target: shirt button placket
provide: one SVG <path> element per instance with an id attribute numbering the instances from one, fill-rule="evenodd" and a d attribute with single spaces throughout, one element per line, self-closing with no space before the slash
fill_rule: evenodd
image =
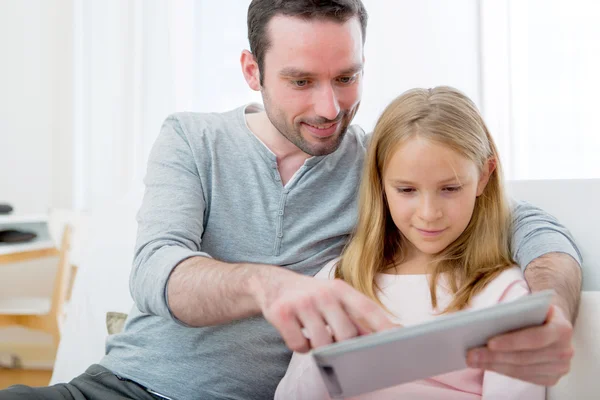
<path id="1" fill-rule="evenodd" d="M 283 236 L 283 220 L 285 205 L 287 197 L 289 190 L 284 188 L 281 197 L 279 206 L 279 210 L 277 212 L 278 217 L 277 220 L 278 221 L 276 234 L 277 238 L 276 243 L 277 243 L 276 250 L 276 255 L 280 254 L 281 245 Z"/>
<path id="2" fill-rule="evenodd" d="M 281 182 L 281 178 L 278 169 L 278 165 L 276 161 L 273 161 L 271 164 L 271 166 L 274 171 L 275 181 L 280 182 Z"/>

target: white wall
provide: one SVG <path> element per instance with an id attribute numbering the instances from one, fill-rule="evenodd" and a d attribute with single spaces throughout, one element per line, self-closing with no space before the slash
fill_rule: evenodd
<path id="1" fill-rule="evenodd" d="M 0 0 L 0 53 L 2 57 L 0 70 L 0 202 L 10 202 L 18 213 L 42 213 L 52 206 L 70 206 L 71 197 L 72 87 L 70 78 L 72 71 L 71 0 Z"/>

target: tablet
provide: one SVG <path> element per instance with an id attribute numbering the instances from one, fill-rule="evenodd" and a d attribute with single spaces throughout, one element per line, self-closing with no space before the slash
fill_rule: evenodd
<path id="1" fill-rule="evenodd" d="M 439 317 L 432 321 L 413 326 L 396 328 L 313 349 L 312 354 L 332 398 L 341 398 L 358 395 L 416 380 L 466 368 L 466 353 L 469 349 L 485 345 L 489 339 L 499 334 L 544 323 L 554 291 L 546 290 L 517 299 L 513 301 L 477 310 L 465 310 Z"/>

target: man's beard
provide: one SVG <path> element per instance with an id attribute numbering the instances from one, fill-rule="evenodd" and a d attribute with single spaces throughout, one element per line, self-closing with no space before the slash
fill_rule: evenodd
<path id="1" fill-rule="evenodd" d="M 338 149 L 357 110 L 359 105 L 350 110 L 341 110 L 338 114 L 335 119 L 331 120 L 321 117 L 312 119 L 302 119 L 292 125 L 288 124 L 284 114 L 278 108 L 270 109 L 271 102 L 263 89 L 263 101 L 266 113 L 272 125 L 287 139 L 302 151 L 311 156 L 322 156 L 330 154 Z M 323 139 L 320 144 L 309 143 L 302 135 L 301 128 L 301 123 L 306 123 L 312 125 L 329 125 L 333 123 L 338 123 L 337 131 L 331 136 Z"/>

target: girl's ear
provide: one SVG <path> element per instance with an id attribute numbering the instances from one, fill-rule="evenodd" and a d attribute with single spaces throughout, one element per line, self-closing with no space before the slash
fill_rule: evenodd
<path id="1" fill-rule="evenodd" d="M 496 168 L 497 163 L 496 159 L 492 157 L 488 159 L 483 168 L 481 174 L 478 184 L 477 189 L 477 197 L 479 197 L 484 191 L 487 185 L 492 174 Z"/>

